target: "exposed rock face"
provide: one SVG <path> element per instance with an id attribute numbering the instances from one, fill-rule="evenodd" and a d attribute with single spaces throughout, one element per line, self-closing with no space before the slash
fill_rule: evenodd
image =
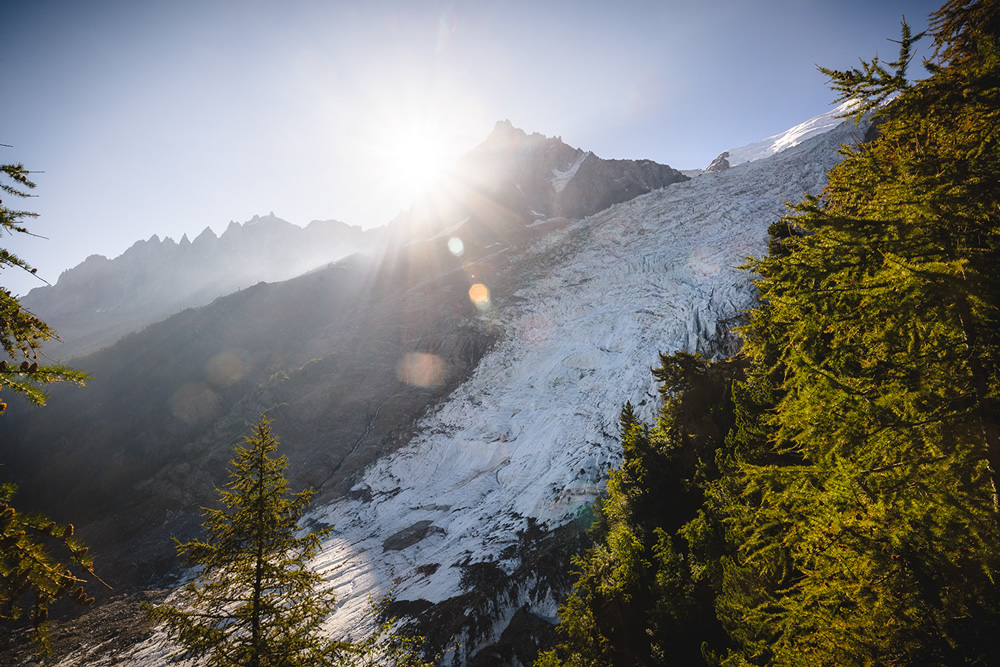
<path id="1" fill-rule="evenodd" d="M 220 296 L 262 282 L 286 280 L 339 259 L 354 252 L 371 248 L 379 235 L 335 221 L 314 221 L 303 229 L 272 215 L 256 217 L 244 224 L 232 222 L 220 237 L 208 227 L 191 242 L 184 236 L 179 243 L 156 236 L 136 243 L 113 261 L 96 254 L 61 275 L 56 285 L 33 289 L 21 302 L 56 330 L 64 342 L 46 346 L 47 355 L 64 359 L 79 356 L 113 343 L 126 334 L 187 308 L 205 305 Z"/>
<path id="2" fill-rule="evenodd" d="M 530 236 L 529 226 L 537 221 L 556 218 L 579 219 L 596 213 L 610 206 L 688 178 L 671 167 L 646 160 L 604 160 L 591 153 L 537 133 L 529 134 L 501 120 L 486 140 L 462 158 L 437 192 L 432 192 L 392 223 L 392 227 L 406 229 L 418 237 L 439 234 L 445 230 L 485 242 L 519 243 Z"/>
<path id="3" fill-rule="evenodd" d="M 704 170 L 707 172 L 714 172 L 723 171 L 729 169 L 730 165 L 728 160 L 729 152 L 725 151 L 715 158 L 709 166 Z"/>

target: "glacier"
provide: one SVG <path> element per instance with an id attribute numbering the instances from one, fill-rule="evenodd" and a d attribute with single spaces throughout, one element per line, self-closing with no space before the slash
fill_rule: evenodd
<path id="1" fill-rule="evenodd" d="M 857 105 L 857 101 L 851 100 L 842 103 L 824 114 L 816 116 L 785 131 L 762 140 L 729 151 L 728 161 L 731 166 L 736 166 L 742 163 L 761 159 L 795 146 L 810 138 L 830 131 L 842 123 L 844 116 L 850 114 Z"/>
<path id="2" fill-rule="evenodd" d="M 373 629 L 369 598 L 384 595 L 391 587 L 396 600 L 433 605 L 460 598 L 468 587 L 467 568 L 484 563 L 509 576 L 522 564 L 517 547 L 531 526 L 553 531 L 579 518 L 601 490 L 609 470 L 621 459 L 616 427 L 620 409 L 627 399 L 646 420 L 655 415 L 657 395 L 649 367 L 657 362 L 657 353 L 681 350 L 719 356 L 733 351 L 730 329 L 756 301 L 750 276 L 740 268 L 748 256 L 766 253 L 768 226 L 805 193 L 819 193 L 843 143 L 856 143 L 865 129 L 849 122 L 833 124 L 826 115 L 797 127 L 824 131 L 796 133 L 794 145 L 750 159 L 729 170 L 702 174 L 567 224 L 545 226 L 547 233 L 510 253 L 520 276 L 516 291 L 496 296 L 478 317 L 503 333 L 499 343 L 482 359 L 470 378 L 425 414 L 409 444 L 366 469 L 348 496 L 311 511 L 310 522 L 336 527 L 313 564 L 338 594 L 338 610 L 327 622 L 332 636 L 360 638 Z M 540 618 L 555 619 L 563 591 L 522 578 L 514 581 L 492 607 L 484 629 L 461 631 L 444 662 L 463 665 L 499 636 L 517 609 L 525 608 Z M 88 664 L 160 665 L 171 651 L 162 634 L 121 655 L 88 654 Z"/>

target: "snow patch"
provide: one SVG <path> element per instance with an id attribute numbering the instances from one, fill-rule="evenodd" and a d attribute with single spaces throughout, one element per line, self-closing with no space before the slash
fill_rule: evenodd
<path id="1" fill-rule="evenodd" d="M 551 181 L 554 189 L 556 193 L 561 193 L 569 182 L 576 174 L 580 167 L 589 155 L 593 155 L 589 151 L 581 154 L 573 164 L 567 170 L 563 171 L 552 169 L 553 177 Z"/>

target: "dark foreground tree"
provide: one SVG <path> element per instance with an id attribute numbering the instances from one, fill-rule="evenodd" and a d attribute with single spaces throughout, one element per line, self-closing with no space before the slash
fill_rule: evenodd
<path id="1" fill-rule="evenodd" d="M 626 403 L 619 420 L 624 462 L 610 474 L 606 497 L 596 505 L 597 520 L 591 530 L 597 544 L 573 562 L 579 573 L 573 591 L 559 611 L 562 642 L 554 649 L 538 657 L 537 667 L 602 667 L 622 665 L 697 664 L 701 659 L 703 643 L 724 644 L 726 638 L 714 613 L 712 580 L 718 568 L 712 557 L 722 539 L 720 527 L 703 512 L 705 481 L 716 476 L 714 461 L 734 417 L 729 392 L 733 378 L 742 372 L 740 361 L 710 363 L 700 357 L 681 352 L 673 355 L 660 354 L 660 366 L 652 371 L 659 383 L 663 404 L 652 428 L 636 418 L 630 403 Z"/>
<path id="2" fill-rule="evenodd" d="M 321 633 L 323 623 L 334 610 L 334 593 L 323 588 L 323 578 L 308 567 L 308 561 L 318 552 L 321 538 L 328 534 L 329 528 L 300 535 L 299 523 L 313 494 L 311 489 L 291 494 L 283 473 L 288 463 L 285 456 L 271 458 L 278 444 L 267 417 L 262 417 L 245 439 L 245 446 L 237 446 L 227 487 L 219 490 L 222 509 L 205 509 L 206 538 L 178 544 L 178 550 L 187 565 L 201 567 L 200 577 L 180 590 L 175 602 L 149 609 L 153 619 L 164 624 L 167 634 L 182 645 L 178 658 L 206 657 L 206 666 L 283 667 L 337 664 L 349 651 L 347 644 L 330 640 Z"/>
<path id="3" fill-rule="evenodd" d="M 28 615 L 36 632 L 35 636 L 46 646 L 44 627 L 50 605 L 61 597 L 69 597 L 84 606 L 95 600 L 84 592 L 82 573 L 96 579 L 86 548 L 72 539 L 73 526 L 56 524 L 43 516 L 18 511 L 11 503 L 17 486 L 6 482 L 0 486 L 0 619 L 17 621 Z M 10 388 L 38 406 L 45 403 L 46 395 L 38 385 L 62 381 L 83 384 L 87 377 L 84 373 L 58 364 L 39 363 L 41 343 L 55 337 L 55 333 L 41 320 L 23 308 L 10 291 L 0 286 L 0 344 L 3 350 L 0 361 L 0 388 Z M 22 164 L 2 164 L 0 170 L 6 179 L 0 182 L 0 191 L 4 198 L 29 196 L 28 190 L 35 187 Z M 7 207 L 0 200 L 0 235 L 27 234 L 26 220 L 37 214 Z M 34 273 L 34 269 L 22 259 L 0 246 L 0 271 L 11 268 Z M 7 405 L 0 399 L 0 414 Z"/>

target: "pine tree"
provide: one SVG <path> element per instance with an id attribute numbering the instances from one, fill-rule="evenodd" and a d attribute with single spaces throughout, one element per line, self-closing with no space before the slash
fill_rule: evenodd
<path id="1" fill-rule="evenodd" d="M 178 658 L 205 657 L 209 666 L 285 667 L 340 664 L 351 648 L 346 644 L 330 640 L 321 634 L 322 624 L 334 609 L 334 595 L 322 587 L 323 578 L 308 567 L 308 560 L 315 556 L 329 529 L 299 534 L 299 523 L 314 492 L 308 490 L 290 494 L 283 472 L 287 466 L 286 456 L 272 457 L 279 443 L 268 418 L 263 416 L 245 439 L 244 446 L 237 446 L 227 487 L 218 491 L 223 508 L 205 510 L 205 538 L 177 544 L 186 564 L 201 568 L 199 578 L 181 589 L 176 602 L 150 609 L 152 619 L 163 623 L 167 634 L 182 645 Z"/>
<path id="2" fill-rule="evenodd" d="M 597 521 L 591 530 L 597 544 L 573 562 L 579 573 L 573 591 L 561 609 L 559 631 L 565 639 L 556 649 L 539 656 L 538 667 L 656 664 L 689 664 L 701 658 L 703 642 L 718 644 L 725 641 L 711 604 L 717 571 L 710 562 L 722 537 L 719 526 L 702 512 L 705 477 L 714 476 L 714 456 L 729 428 L 731 418 L 728 391 L 733 375 L 741 371 L 738 363 L 722 362 L 711 364 L 698 356 L 680 352 L 673 355 L 660 354 L 660 366 L 651 371 L 659 383 L 663 403 L 653 428 L 638 419 L 630 403 L 626 403 L 619 417 L 623 462 L 610 474 L 606 497 L 597 503 Z"/>
<path id="3" fill-rule="evenodd" d="M 645 521 L 671 521 L 669 507 L 650 497 L 670 490 L 640 451 L 671 451 L 671 468 L 685 460 L 678 452 L 697 447 L 697 440 L 681 439 L 679 449 L 657 447 L 671 432 L 668 424 L 698 424 L 683 406 L 702 411 L 718 402 L 693 399 L 698 371 L 683 360 L 659 370 L 658 380 L 689 397 L 659 421 L 645 448 L 623 437 L 625 463 L 612 477 L 603 515 L 610 525 L 622 523 L 631 530 L 646 566 L 630 589 L 610 586 L 626 552 L 606 540 L 581 561 L 581 577 L 562 614 L 567 641 L 538 664 L 646 664 L 668 662 L 692 635 L 713 625 L 694 622 L 691 610 L 711 606 L 726 636 L 704 633 L 703 658 L 721 665 L 997 664 L 1000 629 L 1000 442 L 1000 70 L 1000 1 L 949 0 L 931 19 L 936 58 L 927 64 L 931 77 L 911 84 L 906 74 L 915 37 L 904 23 L 898 59 L 885 65 L 874 60 L 847 72 L 825 70 L 843 99 L 861 99 L 854 116 L 874 112 L 876 139 L 843 150 L 844 161 L 832 171 L 822 197 L 809 197 L 772 228 L 768 256 L 749 265 L 759 276 L 760 303 L 741 332 L 747 375 L 732 386 L 732 426 L 712 465 L 701 466 L 703 502 L 696 516 L 675 531 L 661 523 L 654 547 L 638 528 Z M 662 655 L 624 656 L 628 641 L 602 613 L 608 606 L 601 592 L 638 591 L 647 585 L 657 601 L 652 614 L 637 596 L 625 627 L 644 627 L 652 639 L 631 646 L 668 647 Z M 708 595 L 695 598 L 693 583 Z M 623 429 L 635 416 L 623 414 Z"/>

